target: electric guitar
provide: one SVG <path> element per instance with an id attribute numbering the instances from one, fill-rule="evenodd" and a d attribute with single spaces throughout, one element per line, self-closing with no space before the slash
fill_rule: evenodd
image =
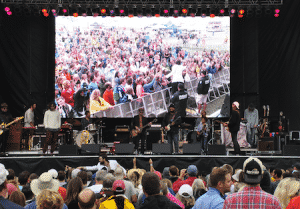
<path id="1" fill-rule="evenodd" d="M 175 125 L 175 122 L 181 118 L 181 116 L 180 116 L 178 117 L 173 121 L 172 120 L 172 123 L 168 124 L 164 130 L 166 134 L 171 128 L 171 126 L 174 126 L 171 124 L 174 122 Z"/>
<path id="2" fill-rule="evenodd" d="M 23 116 L 21 117 L 19 117 L 7 124 L 5 125 L 3 122 L 0 126 L 1 126 L 0 132 L 0 135 L 4 134 L 3 133 L 3 129 L 4 129 L 16 122 L 24 118 Z"/>
<path id="3" fill-rule="evenodd" d="M 131 137 L 135 137 L 142 132 L 143 129 L 148 126 L 152 123 L 157 121 L 156 117 L 153 121 L 140 128 L 134 129 L 132 129 L 131 133 Z"/>
<path id="4" fill-rule="evenodd" d="M 227 126 L 228 124 L 228 122 L 224 122 L 217 120 L 214 121 L 218 123 L 219 123 L 226 127 L 226 130 L 229 131 L 229 127 Z"/>

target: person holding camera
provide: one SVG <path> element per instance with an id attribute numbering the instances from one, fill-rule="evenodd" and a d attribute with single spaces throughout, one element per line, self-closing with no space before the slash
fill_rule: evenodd
<path id="1" fill-rule="evenodd" d="M 195 179 L 197 179 L 197 175 L 198 171 L 196 166 L 194 165 L 189 165 L 187 169 L 183 169 L 180 171 L 180 175 L 177 180 L 173 183 L 173 190 L 176 194 L 177 193 L 182 185 L 187 184 L 191 186 L 192 186 Z"/>

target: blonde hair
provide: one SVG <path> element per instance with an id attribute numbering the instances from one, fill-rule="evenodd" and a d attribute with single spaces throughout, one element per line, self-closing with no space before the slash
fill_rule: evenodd
<path id="1" fill-rule="evenodd" d="M 100 90 L 99 89 L 95 89 L 92 93 L 91 95 L 91 99 L 93 100 L 97 100 L 101 95 Z"/>
<path id="2" fill-rule="evenodd" d="M 206 190 L 206 188 L 203 180 L 201 179 L 195 179 L 192 185 L 193 192 L 194 191 L 196 191 L 202 189 Z"/>
<path id="3" fill-rule="evenodd" d="M 191 197 L 185 197 L 181 196 L 178 192 L 176 195 L 176 198 L 180 200 L 180 202 L 181 202 L 183 203 L 185 207 L 189 207 L 190 208 L 195 205 L 195 200 L 193 196 Z"/>
<path id="4" fill-rule="evenodd" d="M 43 190 L 37 197 L 36 205 L 37 203 L 37 209 L 62 209 L 63 207 L 63 203 L 64 203 L 63 199 L 59 193 L 57 192 L 52 191 L 48 190 Z"/>
<path id="5" fill-rule="evenodd" d="M 274 195 L 275 196 L 279 199 L 281 206 L 285 209 L 288 205 L 291 199 L 298 194 L 300 187 L 300 181 L 299 181 L 294 178 L 286 178 L 282 180 L 281 180 L 276 189 Z"/>

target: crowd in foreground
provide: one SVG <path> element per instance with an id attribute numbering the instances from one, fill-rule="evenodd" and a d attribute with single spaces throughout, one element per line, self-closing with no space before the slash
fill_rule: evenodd
<path id="1" fill-rule="evenodd" d="M 225 164 L 220 167 L 214 167 L 209 175 L 202 176 L 196 165 L 190 165 L 185 169 L 180 170 L 174 165 L 164 168 L 162 173 L 154 169 L 152 159 L 149 160 L 150 171 L 137 168 L 135 157 L 133 161 L 133 168 L 127 171 L 114 160 L 108 160 L 106 156 L 99 156 L 99 165 L 73 168 L 66 166 L 65 170 L 58 171 L 52 169 L 39 175 L 25 171 L 21 172 L 17 177 L 12 169 L 7 169 L 0 163 L 0 208 L 55 209 L 77 208 L 84 209 L 121 209 L 125 208 L 156 209 L 176 208 L 181 209 L 249 208 L 282 208 L 291 209 L 300 207 L 300 180 L 300 164 L 295 163 L 294 167 L 285 171 L 280 169 L 267 169 L 258 158 L 250 157 L 244 161 L 243 168 L 234 170 L 231 165 Z M 95 173 L 90 171 L 96 169 Z"/>

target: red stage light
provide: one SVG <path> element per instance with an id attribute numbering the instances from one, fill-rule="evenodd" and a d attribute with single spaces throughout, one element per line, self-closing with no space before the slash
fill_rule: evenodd
<path id="1" fill-rule="evenodd" d="M 44 13 L 47 13 L 47 9 L 42 9 L 43 14 Z"/>
<path id="2" fill-rule="evenodd" d="M 122 9 L 119 11 L 122 15 L 124 12 L 124 10 Z"/>
<path id="3" fill-rule="evenodd" d="M 43 13 L 45 17 L 48 17 L 50 15 L 46 12 L 44 13 Z"/>
<path id="4" fill-rule="evenodd" d="M 93 16 L 93 17 L 97 17 L 99 14 L 98 13 L 94 13 Z"/>
<path id="5" fill-rule="evenodd" d="M 279 17 L 279 14 L 277 13 L 273 15 L 276 17 Z"/>
<path id="6" fill-rule="evenodd" d="M 187 9 L 183 8 L 185 9 L 182 9 L 182 13 L 185 14 L 187 14 L 188 10 L 187 12 Z"/>
<path id="7" fill-rule="evenodd" d="M 134 17 L 134 15 L 130 14 L 127 16 L 130 18 Z"/>
<path id="8" fill-rule="evenodd" d="M 207 17 L 206 16 L 206 14 L 204 13 L 200 16 L 203 18 Z"/>
<path id="9" fill-rule="evenodd" d="M 73 13 L 74 18 L 75 17 L 78 17 L 78 13 Z"/>
<path id="10" fill-rule="evenodd" d="M 53 9 L 51 10 L 53 14 L 57 12 L 55 11 L 57 10 Z"/>
<path id="11" fill-rule="evenodd" d="M 7 12 L 11 10 L 10 9 L 9 7 L 5 7 L 5 9 L 3 9 Z"/>
<path id="12" fill-rule="evenodd" d="M 11 16 L 9 15 L 12 15 L 12 13 L 13 12 L 9 11 L 8 10 L 7 15 Z"/>
<path id="13" fill-rule="evenodd" d="M 235 9 L 231 9 L 230 13 L 231 12 L 233 14 L 237 11 Z"/>
<path id="14" fill-rule="evenodd" d="M 278 14 L 279 14 L 280 10 L 281 9 L 275 9 L 275 13 Z"/>
<path id="15" fill-rule="evenodd" d="M 169 12 L 166 8 L 164 11 L 165 14 L 169 13 Z"/>
<path id="16" fill-rule="evenodd" d="M 215 14 L 210 14 L 210 17 L 213 18 L 215 17 Z"/>
<path id="17" fill-rule="evenodd" d="M 243 18 L 243 15 L 241 14 L 238 15 L 239 18 Z"/>
<path id="18" fill-rule="evenodd" d="M 239 11 L 240 16 L 241 14 L 242 16 L 245 12 L 245 10 L 241 9 Z"/>
<path id="19" fill-rule="evenodd" d="M 63 9 L 63 13 L 67 13 L 67 9 Z"/>
<path id="20" fill-rule="evenodd" d="M 155 17 L 160 17 L 160 14 L 155 14 Z"/>
<path id="21" fill-rule="evenodd" d="M 220 14 L 224 14 L 225 12 L 224 8 L 223 10 L 222 8 L 220 11 Z"/>
<path id="22" fill-rule="evenodd" d="M 106 13 L 106 9 L 101 9 L 101 13 L 104 14 Z"/>

